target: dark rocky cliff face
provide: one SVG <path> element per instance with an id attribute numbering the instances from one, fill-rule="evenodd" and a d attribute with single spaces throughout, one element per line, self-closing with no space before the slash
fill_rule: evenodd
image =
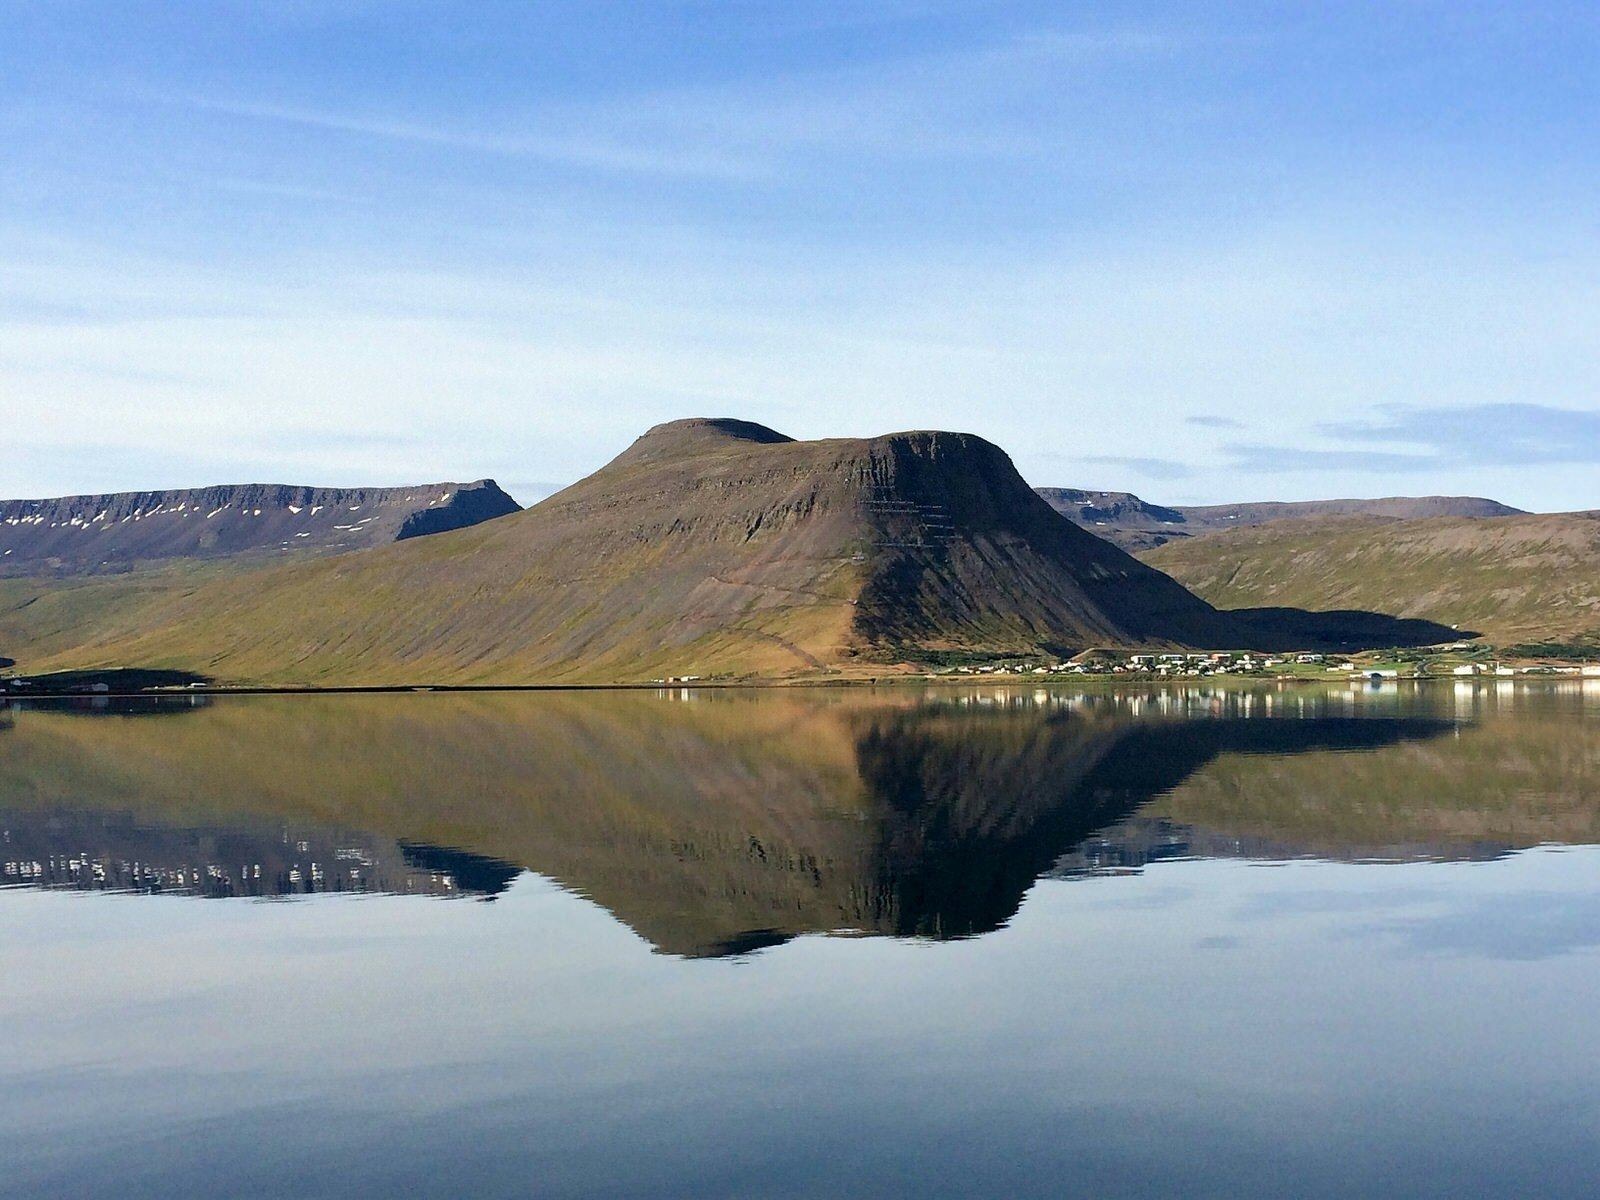
<path id="1" fill-rule="evenodd" d="M 284 485 L 239 485 L 0 502 L 0 575 L 115 573 L 173 558 L 212 559 L 245 555 L 296 556 L 336 553 L 467 526 L 520 510 L 520 506 L 490 479 L 464 484 L 444 483 L 395 488 L 320 488 Z"/>
<path id="2" fill-rule="evenodd" d="M 882 492 L 895 501 L 873 517 L 884 530 L 883 547 L 861 602 L 860 628 L 872 641 L 960 645 L 965 642 L 1078 649 L 1094 643 L 1227 645 L 1241 638 L 1228 619 L 1169 578 L 1063 519 L 1025 484 L 1004 451 L 983 439 L 967 434 L 912 433 L 876 440 L 872 454 L 884 462 Z"/>
<path id="3" fill-rule="evenodd" d="M 411 511 L 403 520 L 394 540 L 426 536 L 467 527 L 521 510 L 520 506 L 492 480 L 481 480 L 470 484 L 456 485 L 449 500 L 441 502 L 431 502 L 428 506 Z"/>

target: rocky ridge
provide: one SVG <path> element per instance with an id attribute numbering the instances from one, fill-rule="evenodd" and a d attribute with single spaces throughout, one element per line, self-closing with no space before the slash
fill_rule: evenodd
<path id="1" fill-rule="evenodd" d="M 1487 518 L 1524 515 L 1523 511 L 1487 498 L 1446 496 L 1400 497 L 1168 507 L 1150 503 L 1131 493 L 1048 487 L 1035 489 L 1059 512 L 1078 525 L 1134 554 L 1177 540 L 1280 521 L 1361 515 L 1410 520 L 1437 517 Z"/>
<path id="2" fill-rule="evenodd" d="M 340 553 L 468 526 L 520 510 L 520 506 L 491 480 L 485 479 L 467 483 L 441 483 L 392 488 L 329 488 L 258 484 L 0 501 L 0 576 L 116 573 L 174 559 L 217 559 L 243 555 L 296 556 Z"/>

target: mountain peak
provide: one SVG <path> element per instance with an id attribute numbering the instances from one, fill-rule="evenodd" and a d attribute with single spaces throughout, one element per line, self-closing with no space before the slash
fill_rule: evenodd
<path id="1" fill-rule="evenodd" d="M 630 463 L 641 463 L 744 448 L 751 444 L 766 445 L 788 443 L 796 440 L 759 423 L 728 417 L 709 418 L 702 417 L 676 420 L 653 426 L 637 439 L 616 461 Z"/>

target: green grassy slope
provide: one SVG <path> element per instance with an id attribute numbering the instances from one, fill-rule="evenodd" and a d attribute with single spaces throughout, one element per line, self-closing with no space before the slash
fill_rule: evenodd
<path id="1" fill-rule="evenodd" d="M 1427 619 L 1476 631 L 1500 643 L 1600 632 L 1600 514 L 1524 514 L 1486 519 L 1454 518 L 1403 520 L 1361 516 L 1289 521 L 1172 542 L 1142 554 L 1141 559 L 1174 577 L 1222 609 L 1280 605 L 1312 609 L 1359 609 Z"/>

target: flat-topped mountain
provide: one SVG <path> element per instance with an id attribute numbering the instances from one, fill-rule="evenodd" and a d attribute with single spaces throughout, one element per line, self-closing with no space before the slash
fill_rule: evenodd
<path id="1" fill-rule="evenodd" d="M 808 673 L 850 662 L 889 662 L 909 648 L 1003 652 L 1070 651 L 1093 645 L 1244 645 L 1251 636 L 1164 575 L 1062 519 L 1025 484 L 1001 449 L 971 434 L 934 432 L 802 442 L 745 421 L 701 419 L 658 425 L 600 471 L 528 510 L 469 529 L 222 580 L 112 610 L 13 653 L 24 668 L 144 664 L 193 669 L 222 678 L 316 683 L 517 682 L 533 680 L 644 680 L 676 675 Z"/>
<path id="2" fill-rule="evenodd" d="M 75 496 L 52 499 L 0 501 L 0 576 L 112 573 L 173 559 L 215 559 L 243 555 L 339 553 L 464 527 L 521 510 L 519 505 L 490 479 L 466 483 L 442 483 L 393 488 L 321 488 L 285 485 L 228 485 L 203 488 Z"/>
<path id="3" fill-rule="evenodd" d="M 1368 515 L 1399 519 L 1421 519 L 1447 516 L 1481 518 L 1523 515 L 1523 511 L 1486 498 L 1439 496 L 1348 499 L 1296 502 L 1265 502 L 1204 506 L 1166 507 L 1150 503 L 1131 493 L 1047 487 L 1035 489 L 1059 512 L 1078 525 L 1135 554 L 1175 540 L 1279 521 L 1335 516 Z"/>
<path id="4" fill-rule="evenodd" d="M 1446 516 L 1480 518 L 1523 515 L 1524 511 L 1487 498 L 1459 496 L 1426 496 L 1325 500 L 1297 502 L 1261 502 L 1240 504 L 1186 507 L 1180 510 L 1188 522 L 1214 528 L 1256 525 L 1279 520 L 1342 515 L 1367 515 L 1403 519 L 1421 519 Z"/>
<path id="5" fill-rule="evenodd" d="M 1077 525 L 1132 553 L 1159 544 L 1172 537 L 1188 535 L 1187 521 L 1182 510 L 1152 504 L 1129 492 L 1100 491 L 1057 487 L 1042 487 L 1035 490 L 1059 513 Z"/>

